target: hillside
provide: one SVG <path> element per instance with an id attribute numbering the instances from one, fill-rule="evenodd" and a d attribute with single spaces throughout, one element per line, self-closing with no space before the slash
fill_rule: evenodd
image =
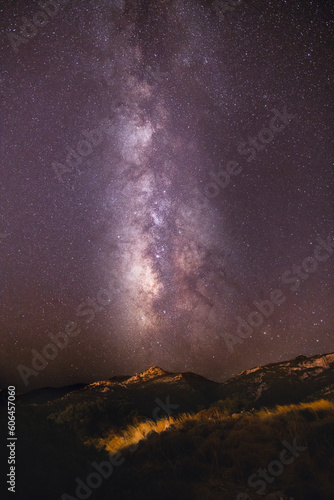
<path id="1" fill-rule="evenodd" d="M 193 373 L 170 373 L 158 367 L 152 367 L 142 373 L 60 388 L 48 388 L 32 391 L 17 398 L 17 430 L 20 446 L 18 456 L 18 496 L 20 500 L 68 499 L 78 498 L 76 478 L 85 478 L 94 471 L 91 465 L 107 461 L 113 456 L 121 456 L 125 461 L 121 468 L 114 464 L 115 474 L 95 491 L 91 490 L 91 499 L 171 499 L 241 499 L 257 498 L 256 492 L 248 483 L 249 476 L 279 457 L 283 441 L 293 443 L 295 439 L 307 451 L 272 483 L 266 483 L 267 498 L 303 500 L 334 498 L 334 491 L 330 484 L 330 469 L 334 464 L 334 353 L 308 358 L 301 356 L 291 360 L 252 368 L 223 383 L 214 382 Z M 0 413 L 1 423 L 5 423 L 5 409 L 4 405 Z M 38 478 L 39 490 L 35 488 L 32 477 Z"/>
<path id="2" fill-rule="evenodd" d="M 320 393 L 332 397 L 334 391 L 330 388 L 334 382 L 334 353 L 310 357 L 300 356 L 288 361 L 270 364 L 243 371 L 242 373 L 220 385 L 217 391 L 217 397 L 221 399 L 228 396 L 253 401 L 256 407 L 269 406 L 274 406 L 277 404 L 297 403 L 313 397 Z"/>

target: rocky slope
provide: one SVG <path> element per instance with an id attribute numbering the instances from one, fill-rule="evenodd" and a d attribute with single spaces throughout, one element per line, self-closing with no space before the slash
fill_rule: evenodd
<path id="1" fill-rule="evenodd" d="M 214 382 L 196 374 L 188 372 L 179 374 L 168 372 L 158 367 L 152 367 L 141 373 L 131 376 L 114 377 L 110 379 L 88 384 L 80 384 L 59 388 L 50 388 L 38 389 L 19 396 L 20 404 L 52 404 L 66 405 L 71 400 L 78 402 L 82 400 L 103 400 L 111 398 L 123 399 L 143 413 L 149 411 L 156 398 L 164 399 L 168 396 L 178 403 L 182 403 L 182 411 L 195 411 L 199 407 L 209 405 L 215 401 L 228 397 L 253 402 L 257 406 L 293 403 L 321 396 L 333 399 L 334 391 L 334 353 L 308 357 L 300 356 L 288 361 L 259 366 L 244 371 L 223 383 Z"/>
<path id="2" fill-rule="evenodd" d="M 229 397 L 236 397 L 250 402 L 252 401 L 256 407 L 295 403 L 325 395 L 328 399 L 333 397 L 334 370 L 334 353 L 309 357 L 299 356 L 291 360 L 283 362 L 270 364 L 243 371 L 242 373 L 220 385 L 217 391 L 217 398 L 222 399 Z"/>
<path id="3" fill-rule="evenodd" d="M 170 373 L 156 366 L 132 376 L 122 376 L 87 384 L 81 384 L 60 388 L 45 388 L 18 396 L 16 414 L 20 451 L 18 455 L 17 472 L 20 477 L 18 499 L 23 500 L 58 500 L 65 491 L 73 495 L 65 498 L 77 498 L 74 491 L 76 476 L 85 479 L 92 471 L 92 463 L 106 460 L 106 452 L 88 444 L 120 435 L 137 419 L 136 427 L 154 424 L 161 418 L 191 412 L 196 416 L 182 416 L 177 430 L 174 425 L 160 434 L 155 433 L 141 445 L 135 453 L 126 452 L 126 466 L 117 469 L 110 482 L 103 483 L 95 498 L 103 500 L 107 498 L 147 500 L 151 498 L 193 500 L 226 498 L 235 500 L 237 492 L 247 490 L 247 481 L 250 474 L 269 463 L 278 456 L 281 450 L 281 436 L 294 436 L 301 443 L 305 442 L 311 451 L 297 462 L 297 469 L 290 468 L 268 490 L 272 493 L 284 487 L 285 497 L 297 500 L 333 499 L 333 489 L 329 483 L 334 457 L 334 429 L 333 410 L 320 409 L 317 417 L 310 411 L 301 411 L 293 417 L 279 415 L 263 422 L 252 409 L 326 398 L 334 400 L 334 353 L 310 357 L 300 356 L 294 359 L 252 368 L 223 383 L 214 382 L 193 373 Z M 6 405 L 3 403 L 0 413 L 0 424 L 6 425 Z M 218 410 L 230 416 L 226 421 L 215 416 Z M 39 490 L 37 491 L 31 477 L 38 477 Z M 300 492 L 292 485 L 302 485 Z M 151 422 L 141 422 L 149 418 Z M 305 476 L 304 469 L 309 471 Z"/>

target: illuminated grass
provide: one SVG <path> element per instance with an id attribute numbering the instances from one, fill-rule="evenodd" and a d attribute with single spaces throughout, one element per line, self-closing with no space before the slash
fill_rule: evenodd
<path id="1" fill-rule="evenodd" d="M 171 425 L 178 427 L 185 422 L 194 418 L 194 416 L 190 414 L 183 414 L 177 418 L 169 417 L 156 421 L 157 422 L 150 420 L 143 422 L 139 420 L 134 420 L 133 424 L 128 426 L 120 433 L 115 433 L 113 432 L 108 434 L 104 437 L 99 439 L 89 441 L 89 444 L 93 444 L 99 448 L 103 448 L 112 453 L 115 453 L 125 448 L 132 447 L 147 436 L 152 430 L 158 434 L 168 429 Z"/>
<path id="2" fill-rule="evenodd" d="M 191 435 L 196 432 L 200 433 L 206 429 L 209 433 L 214 431 L 218 427 L 225 426 L 230 422 L 236 432 L 239 426 L 253 428 L 255 425 L 258 429 L 262 429 L 266 425 L 270 431 L 274 422 L 277 427 L 278 421 L 283 419 L 285 423 L 281 425 L 282 436 L 299 435 L 303 430 L 303 425 L 305 422 L 305 416 L 311 415 L 306 420 L 318 420 L 318 413 L 328 412 L 334 413 L 334 402 L 328 401 L 323 399 L 317 401 L 306 403 L 278 406 L 273 409 L 269 409 L 265 408 L 258 411 L 226 415 L 226 411 L 221 411 L 215 407 L 208 410 L 203 410 L 196 414 L 185 413 L 175 417 L 168 417 L 155 422 L 151 420 L 144 421 L 136 420 L 121 432 L 111 432 L 101 438 L 89 441 L 89 444 L 94 444 L 97 448 L 102 448 L 111 453 L 115 453 L 124 449 L 135 446 L 141 440 L 146 439 L 149 433 L 153 431 L 159 434 L 167 430 L 174 431 L 190 428 L 188 425 L 192 423 Z"/>
<path id="3" fill-rule="evenodd" d="M 165 482 L 178 488 L 181 481 L 185 488 L 194 488 L 200 492 L 196 499 L 209 498 L 213 500 L 224 498 L 235 499 L 237 494 L 241 492 L 249 494 L 251 499 L 254 492 L 248 485 L 248 478 L 261 468 L 265 468 L 274 460 L 278 460 L 285 442 L 290 444 L 297 443 L 303 450 L 294 462 L 284 468 L 284 472 L 271 484 L 267 484 L 266 493 L 281 491 L 288 496 L 302 500 L 313 500 L 313 498 L 334 498 L 334 486 L 331 480 L 334 463 L 334 402 L 322 399 L 312 402 L 279 406 L 275 408 L 228 413 L 223 403 L 194 414 L 185 413 L 174 417 L 169 417 L 156 422 L 135 420 L 123 430 L 113 431 L 101 438 L 90 442 L 101 451 L 112 453 L 120 452 L 126 459 L 127 467 L 118 470 L 118 475 L 113 478 L 113 484 L 119 480 L 119 488 L 123 489 L 125 484 L 138 481 L 153 485 L 159 477 L 162 481 L 159 487 Z"/>

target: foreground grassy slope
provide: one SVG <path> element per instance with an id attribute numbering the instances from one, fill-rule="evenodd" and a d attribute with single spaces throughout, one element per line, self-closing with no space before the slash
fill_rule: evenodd
<path id="1" fill-rule="evenodd" d="M 300 500 L 329 500 L 334 498 L 334 402 L 326 399 L 292 405 L 279 406 L 275 408 L 252 409 L 238 400 L 228 398 L 214 404 L 211 408 L 192 413 L 185 413 L 154 421 L 143 421 L 143 417 L 137 416 L 130 422 L 124 419 L 122 424 L 107 426 L 107 415 L 101 421 L 100 415 L 77 411 L 72 415 L 71 408 L 50 414 L 50 405 L 29 407 L 25 418 L 20 413 L 18 460 L 18 499 L 23 500 L 60 500 L 65 493 L 79 499 L 76 493 L 76 477 L 86 483 L 87 476 L 96 472 L 92 464 L 109 460 L 110 454 L 119 454 L 121 464 L 114 467 L 111 475 L 101 481 L 101 485 L 84 498 L 100 500 L 222 500 L 242 500 L 264 498 L 279 500 L 280 496 L 269 496 L 274 492 L 281 492 L 281 498 Z M 268 475 L 271 483 L 257 478 L 255 488 L 247 484 L 250 475 L 258 473 L 258 468 L 267 469 L 271 461 L 278 461 L 285 443 L 305 448 L 296 458 L 287 451 L 285 459 L 291 463 L 285 465 L 277 476 Z M 263 495 L 259 495 L 260 486 L 264 486 Z"/>
<path id="2" fill-rule="evenodd" d="M 185 414 L 175 418 L 170 417 L 158 422 L 136 422 L 120 434 L 108 435 L 92 442 L 100 450 L 121 454 L 126 462 L 117 468 L 96 498 L 104 498 L 104 494 L 110 493 L 110 498 L 147 500 L 155 498 L 164 499 L 237 499 L 261 498 L 257 492 L 261 488 L 262 498 L 274 492 L 282 492 L 285 498 L 303 500 L 334 499 L 334 483 L 332 475 L 334 468 L 334 402 L 320 400 L 315 402 L 277 407 L 272 409 L 228 415 L 228 410 L 215 407 L 193 415 Z M 249 477 L 260 469 L 267 469 L 272 460 L 279 461 L 281 452 L 284 447 L 284 443 L 297 445 L 295 456 L 289 451 L 284 456 L 289 463 L 272 469 L 278 476 L 267 475 L 271 482 L 264 480 L 255 487 L 250 487 L 247 483 Z"/>
<path id="3" fill-rule="evenodd" d="M 289 361 L 252 368 L 222 384 L 210 381 L 193 373 L 174 374 L 154 366 L 136 375 L 57 389 L 47 388 L 19 396 L 17 402 L 17 499 L 22 500 L 95 500 L 200 500 L 265 498 L 269 500 L 325 500 L 334 498 L 334 482 L 332 478 L 334 447 L 334 353 L 310 358 L 302 356 Z M 6 428 L 6 397 L 0 395 L 0 426 Z M 7 470 L 7 458 L 0 454 L 1 470 Z"/>

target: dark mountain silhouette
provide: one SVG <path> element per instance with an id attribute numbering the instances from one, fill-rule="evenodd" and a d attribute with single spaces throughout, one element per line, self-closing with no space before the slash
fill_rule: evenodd
<path id="1" fill-rule="evenodd" d="M 282 440 L 295 440 L 307 450 L 295 463 L 267 485 L 264 498 L 304 500 L 334 499 L 330 470 L 334 465 L 334 353 L 309 357 L 299 356 L 291 360 L 248 369 L 223 383 L 214 382 L 194 373 L 172 373 L 155 366 L 135 375 L 120 376 L 88 384 L 78 384 L 65 387 L 38 389 L 17 397 L 16 417 L 18 442 L 17 467 L 17 497 L 21 500 L 57 499 L 68 500 L 78 497 L 76 478 L 84 480 L 94 471 L 92 464 L 104 463 L 112 453 L 120 453 L 125 460 L 123 467 L 114 467 L 115 473 L 87 497 L 94 499 L 153 499 L 240 499 L 258 498 L 257 492 L 248 485 L 249 476 L 279 457 L 282 449 Z M 2 404 L 0 415 L 2 424 L 6 425 L 6 405 Z M 1 391 L 1 399 L 5 401 L 6 391 Z M 33 480 L 38 477 L 38 490 Z"/>
<path id="2" fill-rule="evenodd" d="M 224 399 L 228 397 L 247 401 L 257 408 L 279 404 L 288 404 L 301 402 L 313 397 L 332 397 L 334 392 L 334 353 L 309 357 L 299 356 L 291 360 L 259 366 L 243 371 L 238 375 L 222 383 L 215 382 L 191 372 L 179 373 L 172 373 L 155 366 L 136 375 L 116 377 L 88 384 L 79 384 L 58 388 L 46 388 L 34 390 L 19 397 L 20 404 L 33 404 L 54 403 L 50 407 L 60 405 L 61 407 L 71 402 L 108 400 L 116 398 L 125 402 L 137 409 L 139 413 L 144 414 L 151 411 L 156 397 L 163 399 L 168 396 L 181 405 L 181 412 L 197 410 L 200 406 L 207 406 L 220 399 Z"/>
<path id="3" fill-rule="evenodd" d="M 256 407 L 269 406 L 274 406 L 277 404 L 284 404 L 297 403 L 313 397 L 324 396 L 329 397 L 333 397 L 334 372 L 334 353 L 318 355 L 312 357 L 300 356 L 288 361 L 270 364 L 253 368 L 242 372 L 242 373 L 220 385 L 217 391 L 217 397 L 220 399 L 236 396 L 239 398 L 254 402 Z"/>

